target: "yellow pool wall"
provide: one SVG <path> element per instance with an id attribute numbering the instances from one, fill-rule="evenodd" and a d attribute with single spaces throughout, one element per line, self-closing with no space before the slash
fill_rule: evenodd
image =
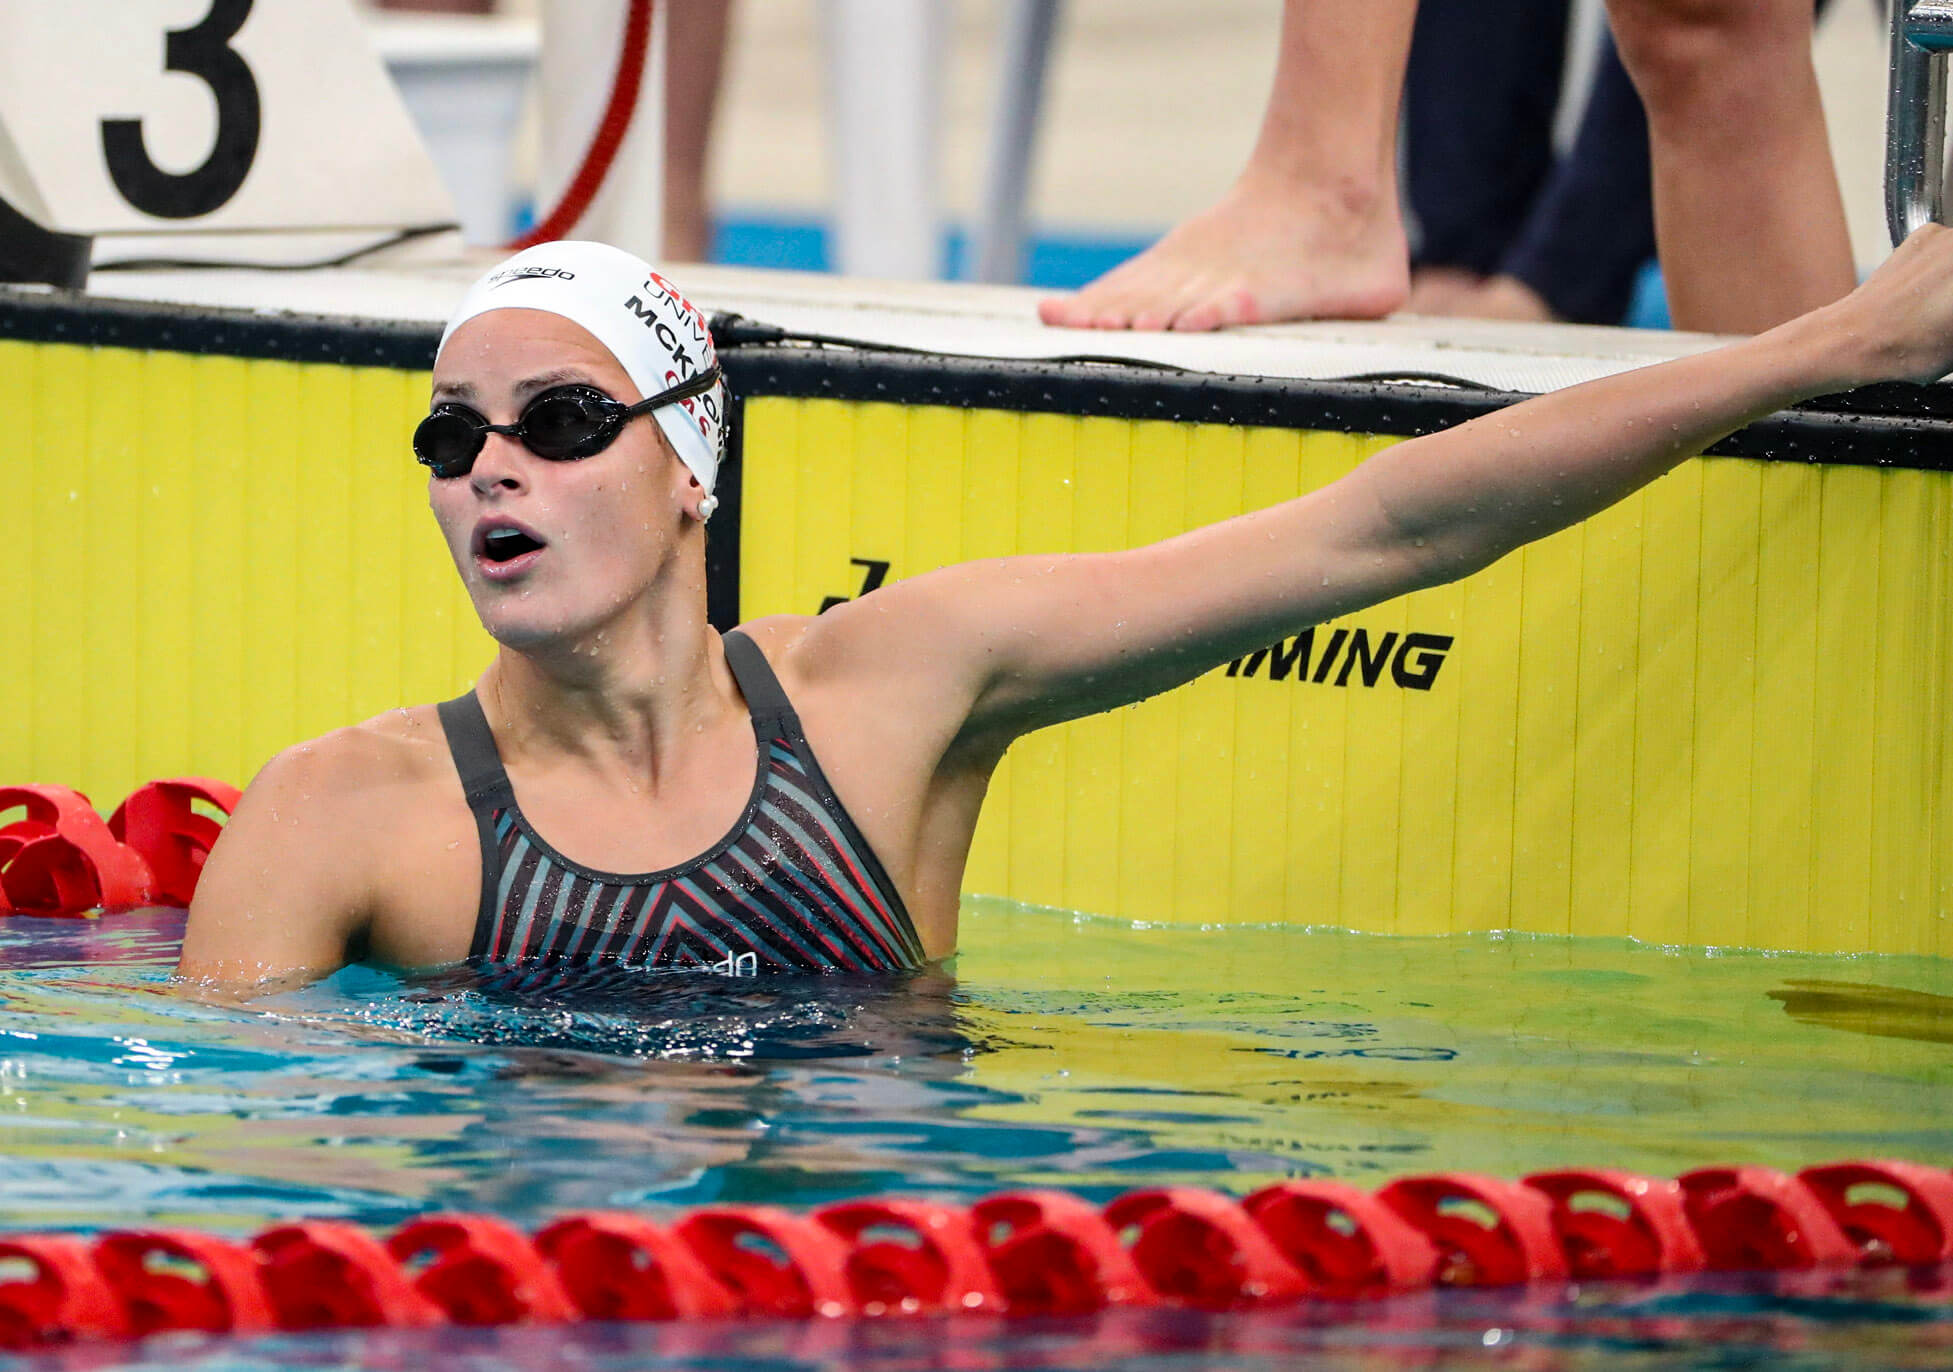
<path id="1" fill-rule="evenodd" d="M 1863 952 L 1947 952 L 1949 855 L 1939 816 L 1950 778 L 1944 723 L 1949 473 L 1714 457 L 1694 460 L 1595 519 L 1530 547 L 1461 582 L 1396 599 L 1319 629 L 1453 638 L 1428 691 L 1335 670 L 1323 684 L 1215 671 L 1154 701 L 1031 736 L 1014 747 L 991 788 L 964 886 L 1021 901 L 1150 921 L 1321 924 L 1399 934 L 1494 929 L 1639 938 L 1656 943 Z M 1124 548 L 1305 492 L 1340 476 L 1392 437 L 762 397 L 747 404 L 741 582 L 743 613 L 808 612 L 861 581 L 851 558 L 887 560 L 890 580 L 970 557 Z"/>
<path id="2" fill-rule="evenodd" d="M 1163 698 L 1023 739 L 997 774 L 967 873 L 968 891 L 1137 920 L 1332 925 L 1400 934 L 1495 928 L 1816 951 L 1946 953 L 1950 860 L 1940 817 L 1953 766 L 1945 741 L 1949 473 L 1714 457 L 1691 461 L 1618 507 L 1459 583 L 1395 600 L 1317 630 L 1316 652 L 1336 633 L 1450 638 L 1426 690 L 1401 684 L 1391 667 L 1339 659 L 1321 682 L 1218 670 Z M 142 780 L 193 772 L 242 783 L 278 748 L 383 710 L 464 690 L 492 653 L 425 510 L 425 482 L 404 441 L 427 396 L 424 372 L 0 340 L 0 400 L 9 412 L 10 545 L 1 561 L 0 780 L 77 784 L 105 811 Z M 891 580 L 965 558 L 1129 546 L 1292 496 L 1332 480 L 1392 437 L 761 396 L 746 404 L 740 582 L 743 615 L 810 611 L 861 586 L 859 559 L 887 561 Z"/>

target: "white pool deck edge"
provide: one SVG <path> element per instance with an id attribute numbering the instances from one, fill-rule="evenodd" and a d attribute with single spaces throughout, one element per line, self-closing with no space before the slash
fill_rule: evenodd
<path id="1" fill-rule="evenodd" d="M 1544 392 L 1705 350 L 1724 340 L 1709 335 L 1577 325 L 1532 325 L 1403 315 L 1381 321 L 1333 321 L 1246 327 L 1211 334 L 1162 334 L 1050 328 L 1037 321 L 1036 302 L 1047 292 L 1015 287 L 863 280 L 819 274 L 680 264 L 667 274 L 708 312 L 729 310 L 795 333 L 814 333 L 957 356 L 1027 360 L 1093 357 L 1227 375 L 1301 379 L 1430 372 L 1505 391 Z M 487 252 L 301 272 L 225 269 L 96 272 L 86 294 L 98 299 L 428 325 L 443 323 L 469 283 L 499 255 Z"/>

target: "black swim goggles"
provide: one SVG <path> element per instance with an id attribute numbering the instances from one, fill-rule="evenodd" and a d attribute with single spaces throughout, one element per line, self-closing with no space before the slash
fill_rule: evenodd
<path id="1" fill-rule="evenodd" d="M 702 394 L 718 382 L 722 370 L 717 362 L 680 384 L 629 406 L 586 384 L 555 386 L 531 398 L 514 424 L 494 425 L 469 406 L 451 402 L 438 405 L 416 428 L 412 441 L 417 460 L 442 479 L 467 476 L 491 433 L 514 437 L 534 455 L 553 461 L 570 461 L 594 456 L 612 444 L 629 421 L 663 406 Z"/>

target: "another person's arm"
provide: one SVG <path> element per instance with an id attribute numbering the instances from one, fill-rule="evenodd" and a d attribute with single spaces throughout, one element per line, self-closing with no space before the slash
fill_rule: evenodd
<path id="1" fill-rule="evenodd" d="M 1953 365 L 1953 231 L 1933 226 L 1915 234 L 1871 280 L 1845 299 L 1757 337 L 1710 352 L 1551 393 L 1443 432 L 1395 445 L 1337 482 L 1299 498 L 1127 553 L 1012 558 L 952 568 L 896 584 L 823 617 L 806 645 L 909 672 L 930 674 L 930 688 L 966 710 L 960 739 L 982 757 L 1032 728 L 1150 696 L 1287 634 L 1408 591 L 1453 580 L 1612 504 L 1737 428 L 1799 400 L 1880 380 L 1939 375 Z"/>

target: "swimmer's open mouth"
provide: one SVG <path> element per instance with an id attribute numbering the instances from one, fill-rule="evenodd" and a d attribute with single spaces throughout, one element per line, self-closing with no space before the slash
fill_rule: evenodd
<path id="1" fill-rule="evenodd" d="M 474 550 L 477 556 L 488 563 L 498 565 L 506 564 L 541 550 L 545 545 L 544 541 L 527 529 L 513 523 L 499 522 L 479 527 L 474 540 Z"/>
<path id="2" fill-rule="evenodd" d="M 506 562 L 532 551 L 539 550 L 543 545 L 519 531 L 510 529 L 500 529 L 489 532 L 484 539 L 483 555 L 493 562 Z"/>

